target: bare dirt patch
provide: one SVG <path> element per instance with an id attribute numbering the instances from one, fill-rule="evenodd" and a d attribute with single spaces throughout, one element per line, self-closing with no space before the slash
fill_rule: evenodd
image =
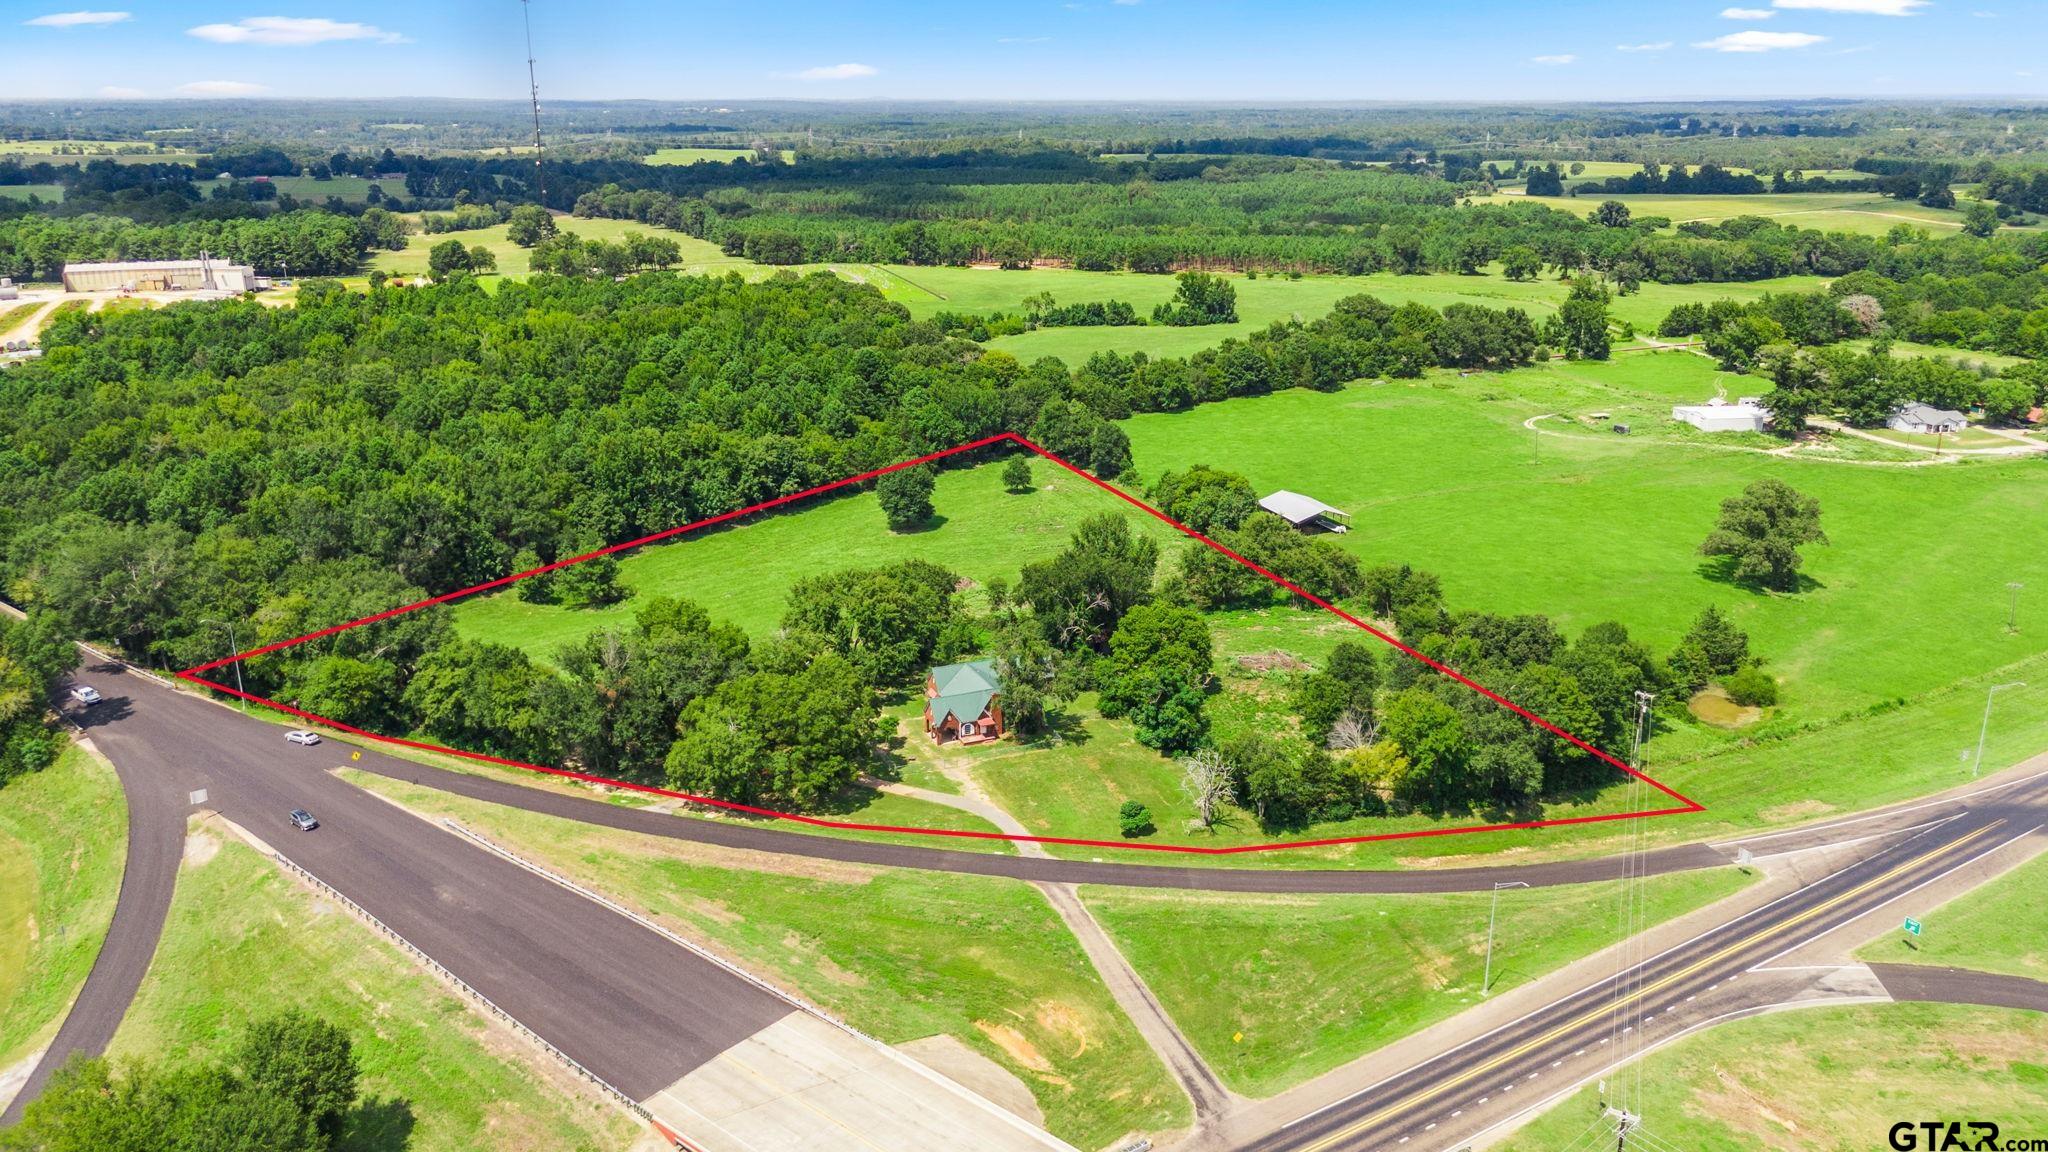
<path id="1" fill-rule="evenodd" d="M 1044 1127 L 1044 1116 L 1028 1086 L 1012 1072 L 950 1034 L 941 1034 L 911 1041 L 897 1046 L 902 1052 L 1035 1126 Z"/>
<path id="2" fill-rule="evenodd" d="M 1013 1062 L 1049 1081 L 1065 1085 L 1068 1081 L 1054 1073 L 1053 1066 L 1021 1032 L 1011 1025 L 980 1020 L 975 1020 L 975 1027 L 1007 1054 Z"/>
<path id="3" fill-rule="evenodd" d="M 1822 801 L 1809 799 L 1765 809 L 1759 811 L 1758 817 L 1766 823 L 1780 823 L 1821 816 L 1834 812 L 1837 806 Z"/>
<path id="4" fill-rule="evenodd" d="M 1241 655 L 1236 658 L 1236 663 L 1245 670 L 1258 673 L 1308 671 L 1311 666 L 1304 660 L 1294 654 L 1276 650 Z"/>
<path id="5" fill-rule="evenodd" d="M 221 847 L 219 839 L 207 831 L 195 829 L 189 832 L 185 840 L 182 856 L 182 866 L 196 868 L 204 865 L 213 859 Z"/>

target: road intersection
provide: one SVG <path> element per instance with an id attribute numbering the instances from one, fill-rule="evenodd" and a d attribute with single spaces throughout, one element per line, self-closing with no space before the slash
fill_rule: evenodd
<path id="1" fill-rule="evenodd" d="M 206 791 L 205 807 L 284 846 L 294 861 L 348 897 L 627 1097 L 664 1109 L 664 1121 L 710 1148 L 773 1147 L 761 1137 L 721 1141 L 704 1108 L 745 1078 L 732 1065 L 814 1045 L 790 1066 L 815 1085 L 817 1067 L 843 1065 L 867 1085 L 817 1096 L 756 1090 L 754 1119 L 775 1130 L 778 1097 L 815 1117 L 824 1098 L 858 1124 L 885 1124 L 875 1100 L 904 1096 L 900 1065 L 830 1029 L 769 989 L 682 947 L 650 928 L 390 804 L 328 771 L 330 757 L 296 755 L 278 739 L 278 728 L 119 664 L 99 661 L 77 674 L 106 700 L 72 717 L 118 769 L 131 806 L 130 866 L 107 943 L 75 1008 L 6 1119 L 10 1119 L 68 1053 L 103 1050 L 139 984 L 163 921 L 194 790 Z M 1823 877 L 1647 959 L 1615 969 L 1478 1037 L 1281 1124 L 1257 1109 L 1218 1118 L 1195 1137 L 1193 1147 L 1299 1150 L 1449 1148 L 1658 1038 L 1809 995 L 1886 997 L 1885 986 L 1823 987 L 1840 976 L 1754 971 L 1779 952 L 1856 920 L 1905 892 L 2033 834 L 2048 817 L 2048 773 L 2011 776 L 1965 792 L 1718 845 L 1684 844 L 1627 857 L 1420 871 L 1230 869 L 1014 856 L 837 838 L 621 806 L 492 776 L 453 771 L 364 748 L 349 767 L 489 802 L 620 829 L 750 851 L 1069 884 L 1295 893 L 1482 891 L 1505 877 L 1540 887 L 1729 865 L 1741 850 L 1763 857 L 1832 848 L 1851 860 Z M 893 1147 L 937 1147 L 963 1135 L 986 1147 L 1061 1147 L 961 1089 L 920 1139 Z M 284 812 L 307 806 L 323 820 L 322 834 L 285 840 Z M 1942 978 L 1900 974 L 1919 998 L 1943 998 Z M 830 1116 L 827 1132 L 854 1131 Z"/>

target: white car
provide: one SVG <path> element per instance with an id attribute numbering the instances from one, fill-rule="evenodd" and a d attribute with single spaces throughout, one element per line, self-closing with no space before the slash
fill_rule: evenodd
<path id="1" fill-rule="evenodd" d="M 88 707 L 101 701 L 102 696 L 96 689 L 89 685 L 77 685 L 70 690 L 71 698 Z"/>
<path id="2" fill-rule="evenodd" d="M 298 745 L 311 746 L 321 743 L 321 738 L 318 734 L 304 730 L 293 730 L 286 733 L 287 741 Z"/>

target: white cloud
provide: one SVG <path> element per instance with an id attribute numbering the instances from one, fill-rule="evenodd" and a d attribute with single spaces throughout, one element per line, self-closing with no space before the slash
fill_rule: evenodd
<path id="1" fill-rule="evenodd" d="M 1772 0 L 1772 7 L 1780 9 L 1812 10 L 1829 12 L 1889 16 L 1908 16 L 1917 14 L 1917 10 L 1928 5 L 1931 0 Z"/>
<path id="2" fill-rule="evenodd" d="M 1533 63 L 1544 65 L 1569 65 L 1577 60 L 1576 54 L 1548 54 L 1534 56 L 1530 58 Z"/>
<path id="3" fill-rule="evenodd" d="M 403 35 L 385 31 L 373 25 L 320 18 L 263 16 L 246 18 L 233 24 L 219 23 L 202 25 L 188 29 L 188 35 L 222 44 L 253 44 L 271 46 L 306 46 L 334 41 L 370 40 L 386 44 L 407 42 Z"/>
<path id="4" fill-rule="evenodd" d="M 1825 41 L 1828 37 L 1806 33 L 1784 32 L 1768 32 L 1756 30 L 1748 30 L 1694 43 L 1694 47 L 1727 53 L 1760 53 L 1778 50 L 1805 48 Z"/>
<path id="5" fill-rule="evenodd" d="M 1142 0 L 1112 0 L 1112 3 L 1117 6 L 1136 6 L 1142 3 Z"/>
<path id="6" fill-rule="evenodd" d="M 182 95 L 200 97 L 236 97 L 257 95 L 269 90 L 266 86 L 249 82 L 226 80 L 207 80 L 190 82 L 179 86 L 175 91 Z"/>
<path id="7" fill-rule="evenodd" d="M 147 97 L 147 93 L 143 90 L 131 87 L 108 85 L 100 88 L 97 93 L 101 98 L 121 100 L 142 99 Z"/>
<path id="8" fill-rule="evenodd" d="M 84 26 L 99 26 L 128 21 L 132 18 L 132 14 L 124 11 L 76 11 L 71 12 L 46 14 L 24 21 L 24 25 L 65 28 Z"/>
<path id="9" fill-rule="evenodd" d="M 1721 18 L 1733 20 L 1756 21 L 1772 19 L 1776 14 L 1773 10 L 1767 9 L 1736 7 L 1730 7 L 1722 10 L 1720 14 Z"/>
<path id="10" fill-rule="evenodd" d="M 796 78 L 808 81 L 835 81 L 866 78 L 877 74 L 879 70 L 869 65 L 858 63 L 842 63 L 834 65 L 809 68 L 795 74 Z"/>
<path id="11" fill-rule="evenodd" d="M 1661 41 L 1627 45 L 1617 45 L 1615 50 L 1622 52 L 1657 52 L 1666 50 L 1674 46 L 1672 41 Z"/>

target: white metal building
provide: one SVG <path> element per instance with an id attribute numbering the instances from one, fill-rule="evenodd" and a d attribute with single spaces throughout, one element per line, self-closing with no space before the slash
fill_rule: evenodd
<path id="1" fill-rule="evenodd" d="M 1719 396 L 1704 404 L 1675 406 L 1672 411 L 1672 418 L 1708 432 L 1735 431 L 1764 432 L 1771 415 L 1754 397 L 1744 397 L 1731 404 Z"/>
<path id="2" fill-rule="evenodd" d="M 1295 527 L 1304 531 L 1318 529 L 1339 533 L 1348 532 L 1348 527 L 1339 521 L 1349 514 L 1304 495 L 1286 490 L 1280 490 L 1260 499 L 1259 506 L 1264 510 L 1280 517 Z"/>
<path id="3" fill-rule="evenodd" d="M 148 291 L 189 290 L 210 290 L 237 293 L 261 287 L 253 267 L 203 257 L 183 260 L 68 263 L 63 269 L 63 285 L 66 292 L 117 290 Z"/>

